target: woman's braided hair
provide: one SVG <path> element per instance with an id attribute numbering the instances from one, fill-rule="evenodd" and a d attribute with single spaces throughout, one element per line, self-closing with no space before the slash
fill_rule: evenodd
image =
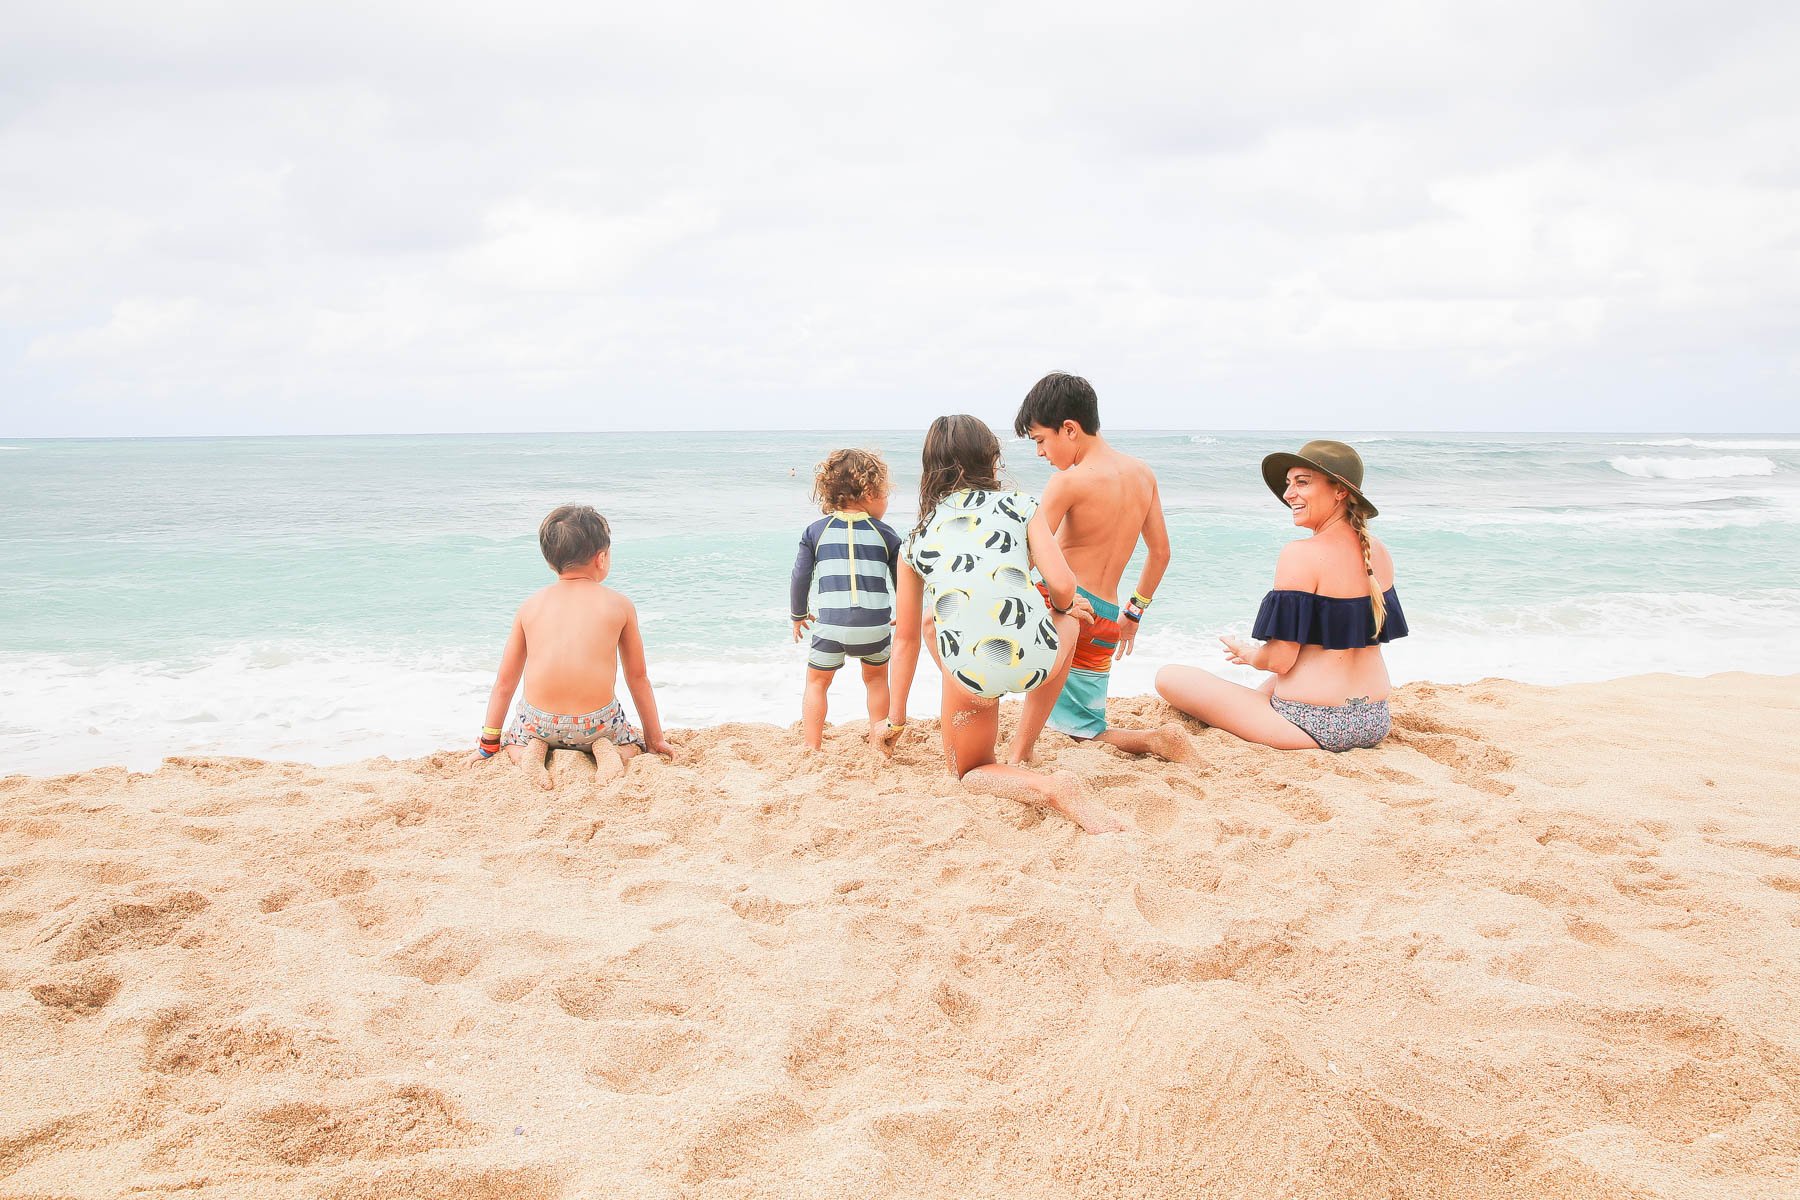
<path id="1" fill-rule="evenodd" d="M 1360 542 L 1370 594 L 1376 638 L 1378 638 L 1385 621 L 1385 600 L 1383 591 L 1373 569 L 1372 560 L 1372 549 L 1362 504 L 1353 492 L 1345 497 L 1346 515 Z"/>
<path id="2" fill-rule="evenodd" d="M 958 414 L 941 416 L 932 423 L 924 439 L 918 509 L 918 521 L 912 533 L 915 538 L 923 534 L 937 505 L 948 495 L 966 488 L 999 489 L 1000 446 L 991 429 L 976 416 Z"/>
<path id="3" fill-rule="evenodd" d="M 861 501 L 887 495 L 889 476 L 885 462 L 875 452 L 853 448 L 834 451 L 816 467 L 812 495 L 820 503 L 822 512 L 830 512 L 845 509 Z"/>

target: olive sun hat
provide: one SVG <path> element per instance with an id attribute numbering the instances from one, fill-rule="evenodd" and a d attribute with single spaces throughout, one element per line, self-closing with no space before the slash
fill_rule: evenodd
<path id="1" fill-rule="evenodd" d="M 1349 489 L 1365 518 L 1374 518 L 1378 511 L 1361 490 L 1364 471 L 1362 459 L 1354 448 L 1340 441 L 1319 439 L 1307 442 L 1298 453 L 1277 452 L 1269 455 L 1262 461 L 1262 473 L 1266 483 L 1278 499 L 1283 498 L 1287 485 L 1287 473 L 1294 467 L 1305 467 L 1323 473 Z"/>

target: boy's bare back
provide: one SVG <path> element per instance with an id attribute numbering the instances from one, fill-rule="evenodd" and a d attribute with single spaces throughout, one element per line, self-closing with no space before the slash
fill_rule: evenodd
<path id="1" fill-rule="evenodd" d="M 547 713 L 583 714 L 602 709 L 614 699 L 621 640 L 637 637 L 634 606 L 624 596 L 597 582 L 584 579 L 560 579 L 525 600 L 515 619 L 524 637 L 526 651 L 523 684 L 524 700 Z"/>
<path id="2" fill-rule="evenodd" d="M 1045 490 L 1042 503 L 1065 556 L 1081 585 L 1107 601 L 1117 601 L 1119 584 L 1140 536 L 1152 537 L 1152 523 L 1160 534 L 1162 519 L 1154 473 L 1147 464 L 1101 443 L 1080 462 L 1056 473 Z"/>

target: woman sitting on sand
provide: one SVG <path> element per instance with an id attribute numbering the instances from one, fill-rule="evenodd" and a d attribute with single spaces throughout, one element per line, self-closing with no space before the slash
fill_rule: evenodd
<path id="1" fill-rule="evenodd" d="M 1252 631 L 1262 645 L 1222 637 L 1229 661 L 1273 673 L 1260 688 L 1245 687 L 1195 667 L 1171 666 L 1159 670 L 1155 687 L 1166 701 L 1197 719 L 1249 741 L 1283 749 L 1324 749 L 1335 752 L 1376 745 L 1390 731 L 1389 679 L 1379 645 L 1408 633 L 1393 584 L 1393 564 L 1386 547 L 1367 532 L 1367 521 L 1378 513 L 1362 493 L 1363 463 L 1355 449 L 1341 442 L 1315 439 L 1295 454 L 1272 453 L 1261 464 L 1265 482 L 1291 511 L 1293 524 L 1311 530 L 1311 537 L 1290 543 L 1279 556 L 1274 589 L 1264 598 Z"/>
<path id="2" fill-rule="evenodd" d="M 941 416 L 932 424 L 924 442 L 917 524 L 900 549 L 888 719 L 878 742 L 890 757 L 901 736 L 927 611 L 931 620 L 931 650 L 942 675 L 941 733 L 951 771 L 971 787 L 1061 812 L 1090 833 L 1125 829 L 1124 821 L 1086 794 L 1078 780 L 1064 772 L 1047 775 L 995 761 L 1000 697 L 1045 686 L 1060 688 L 1072 658 L 1079 622 L 1094 620 L 1092 607 L 1077 593 L 1076 581 L 1034 497 L 1003 488 L 998 477 L 1000 450 L 994 433 L 975 416 Z M 1041 573 L 1054 614 L 1029 578 L 1033 566 Z"/>

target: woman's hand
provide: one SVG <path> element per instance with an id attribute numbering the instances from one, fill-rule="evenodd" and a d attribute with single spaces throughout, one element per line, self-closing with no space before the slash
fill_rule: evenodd
<path id="1" fill-rule="evenodd" d="M 1220 641 L 1224 647 L 1228 661 L 1235 665 L 1242 665 L 1260 669 L 1256 656 L 1261 647 L 1254 643 L 1231 637 L 1220 637 Z"/>

